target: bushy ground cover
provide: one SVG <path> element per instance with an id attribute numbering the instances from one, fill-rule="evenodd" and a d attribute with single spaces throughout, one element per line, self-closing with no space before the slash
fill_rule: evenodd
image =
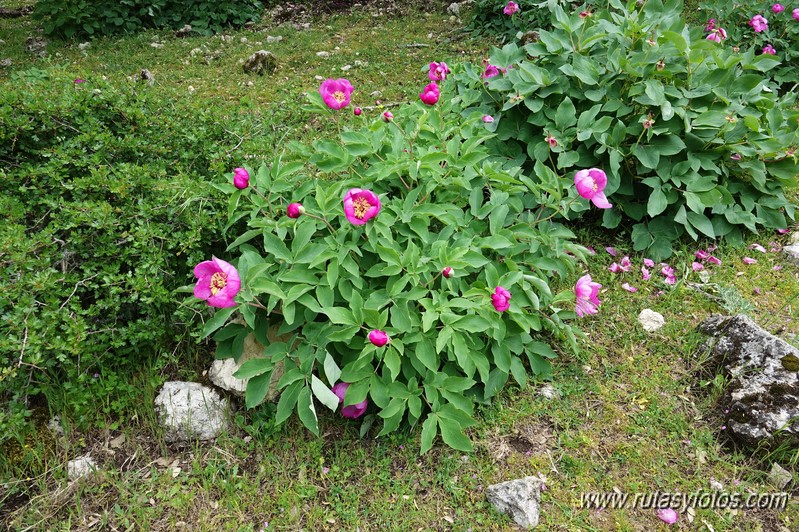
<path id="1" fill-rule="evenodd" d="M 572 345 L 551 339 L 557 358 L 530 383 L 509 367 L 514 378 L 486 404 L 476 402 L 473 423 L 459 426 L 476 450 L 468 455 L 435 442 L 416 425 L 375 440 L 381 421 L 362 440 L 360 425 L 318 409 L 312 423 L 306 414 L 279 424 L 280 407 L 268 404 L 238 411 L 235 430 L 211 446 L 169 447 L 160 439 L 151 406 L 158 384 L 169 377 L 197 378 L 213 356 L 186 336 L 175 348 L 127 355 L 135 391 L 78 365 L 67 381 L 90 377 L 99 383 L 40 413 L 42 421 L 59 412 L 70 430 L 62 440 L 41 426 L 3 447 L 3 521 L 13 528 L 73 529 L 104 523 L 125 528 L 230 530 L 366 528 L 509 529 L 510 521 L 490 510 L 482 494 L 486 484 L 530 474 L 547 476 L 542 525 L 548 529 L 604 530 L 654 528 L 659 522 L 653 510 L 593 510 L 581 507 L 579 493 L 619 489 L 624 492 L 709 490 L 713 479 L 730 492 L 774 492 L 765 475 L 774 460 L 793 470 L 798 458 L 793 448 L 745 452 L 728 445 L 714 403 L 724 382 L 703 372 L 696 325 L 712 311 L 747 312 L 768 328 L 796 334 L 796 270 L 783 262 L 777 250 L 787 237 L 773 231 L 741 235 L 742 247 L 723 243 L 712 252 L 721 264 L 702 264 L 711 277 L 706 284 L 692 265 L 705 241 L 674 240 L 666 265 L 650 265 L 651 254 L 634 251 L 629 235 L 633 224 L 623 220 L 612 232 L 571 224 L 566 244 L 547 242 L 586 261 L 563 258 L 540 273 L 556 296 L 588 271 L 602 286 L 600 312 L 578 322 L 585 334 Z M 413 13 L 406 18 L 375 21 L 368 11 L 319 20 L 303 33 L 285 27 L 257 26 L 285 39 L 270 46 L 282 61 L 274 77 L 244 77 L 236 64 L 266 38 L 252 31 L 230 32 L 230 38 L 176 39 L 158 31 L 94 42 L 84 55 L 76 45 L 50 45 L 55 61 L 23 62 L 22 43 L 31 26 L 15 25 L 8 40 L 16 65 L 3 72 L 11 96 L 30 100 L 15 107 L 92 132 L 90 145 L 75 132 L 55 130 L 67 142 L 26 154 L 13 162 L 51 169 L 33 174 L 50 187 L 41 202 L 70 201 L 47 176 L 85 187 L 67 189 L 87 206 L 132 207 L 96 168 L 120 158 L 119 188 L 139 186 L 136 196 L 163 202 L 177 227 L 184 213 L 197 245 L 182 259 L 164 247 L 150 260 L 169 265 L 180 278 L 158 290 L 179 300 L 171 287 L 193 283 L 190 266 L 215 254 L 237 263 L 247 291 L 249 270 L 260 267 L 267 280 L 294 285 L 295 315 L 327 314 L 339 329 L 354 325 L 342 309 L 348 302 L 367 319 L 362 351 L 333 338 L 328 345 L 344 371 L 348 357 L 373 354 L 381 341 L 367 343 L 369 329 L 383 329 L 414 358 L 403 317 L 365 301 L 359 306 L 353 289 L 313 290 L 316 308 L 302 278 L 285 279 L 268 265 L 276 260 L 302 265 L 319 281 L 330 274 L 298 259 L 325 249 L 334 240 L 366 233 L 357 267 L 374 269 L 388 252 L 436 245 L 405 207 L 425 194 L 457 206 L 456 190 L 467 187 L 471 217 L 460 230 L 486 238 L 505 237 L 515 251 L 514 219 L 528 210 L 541 213 L 538 222 L 559 210 L 599 209 L 573 189 L 575 166 L 525 167 L 525 158 L 490 149 L 492 128 L 502 127 L 501 111 L 475 97 L 482 89 L 484 42 L 452 40 L 454 28 L 446 15 Z M 482 268 L 466 262 L 456 265 L 450 291 L 482 283 L 477 303 L 440 312 L 435 293 L 404 296 L 429 301 L 438 315 L 419 318 L 456 327 L 452 312 L 473 316 L 462 335 L 467 340 L 502 318 L 535 315 L 520 308 L 534 302 L 509 283 L 515 272 L 508 262 Z M 716 530 L 795 528 L 799 514 L 793 502 L 786 511 L 698 510 L 681 514 L 681 527 L 706 525 Z M 380 214 L 360 230 L 345 215 L 339 196 L 349 187 L 372 188 L 383 198 Z M 356 89 L 351 106 L 332 115 L 317 98 L 314 114 L 301 92 L 316 94 L 321 79 L 347 77 Z M 435 274 L 453 260 L 439 244 L 431 271 L 412 256 L 398 259 L 417 284 L 438 287 L 446 278 Z M 84 483 L 67 486 L 64 462 L 91 449 L 105 471 Z M 431 61 L 443 60 L 454 67 L 432 106 L 417 102 Z M 442 363 L 442 372 L 466 371 L 455 343 L 442 346 L 442 359 L 423 358 L 422 367 Z M 81 419 L 67 404 L 88 404 L 115 396 L 125 407 Z M 648 306 L 665 315 L 667 327 L 652 336 L 635 324 L 638 312 Z M 381 378 L 409 385 L 420 366 L 384 361 Z M 36 207 L 19 187 L 7 186 L 17 226 L 28 220 L 21 209 Z M 274 163 L 290 140 L 294 142 L 282 163 L 302 177 L 299 187 L 276 186 L 285 176 Z M 383 269 L 361 279 L 376 293 L 403 277 Z M 44 283 L 39 299 L 56 310 L 69 296 Z M 251 169 L 251 186 L 236 193 L 230 171 L 239 165 Z M 478 251 L 494 261 L 497 241 L 486 247 L 476 240 L 462 243 L 472 261 Z M 260 293 L 249 283 L 250 295 L 275 308 L 274 286 L 262 283 Z M 198 211 L 185 211 L 169 192 L 188 189 Z M 154 89 L 126 78 L 148 67 L 157 77 Z M 511 308 L 489 295 L 497 285 L 512 288 Z M 524 180 L 556 174 L 547 195 Z M 75 162 L 76 168 L 48 168 L 43 154 Z M 444 436 L 447 416 L 435 418 L 445 443 L 458 447 L 462 437 Z M 317 339 L 325 332 L 288 318 L 286 322 Z M 185 315 L 210 316 L 197 300 L 182 308 Z M 305 213 L 294 219 L 283 214 L 290 202 L 303 203 Z M 551 400 L 538 393 L 544 375 L 559 396 Z M 353 285 L 362 276 L 347 264 L 338 275 Z M 257 239 L 233 242 L 248 222 Z M 430 206 L 427 224 L 450 219 Z M 53 259 L 44 256 L 31 269 L 51 270 Z M 55 81 L 63 99 L 42 97 Z M 124 221 L 159 220 L 147 210 Z M 476 170 L 461 159 L 469 152 L 482 163 Z M 38 124 L 9 114 L 4 124 Z M 273 243 L 265 234 L 286 239 L 285 252 Z M 89 340 L 80 344 L 92 356 L 101 356 Z M 8 343 L 11 366 L 21 353 Z M 448 158 L 438 157 L 434 146 L 446 146 Z M 788 202 L 796 204 L 796 189 L 786 189 Z M 489 82 L 489 90 L 504 90 L 499 79 Z M 570 313 L 575 301 L 556 301 Z M 265 202 L 252 189 L 276 196 Z M 380 118 L 387 109 L 395 116 L 391 123 Z M 135 283 L 126 292 L 149 293 Z M 334 178 L 322 189 L 313 180 Z M 229 214 L 235 223 L 221 236 Z M 14 165 L 2 178 L 18 177 Z M 304 428 L 318 425 L 319 438 Z M 476 364 L 470 375 L 483 377 Z M 652 270 L 645 281 L 640 267 Z"/>

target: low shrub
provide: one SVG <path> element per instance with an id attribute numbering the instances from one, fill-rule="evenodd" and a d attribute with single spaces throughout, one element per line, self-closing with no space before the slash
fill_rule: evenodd
<path id="1" fill-rule="evenodd" d="M 24 432 L 24 421 L 33 397 L 41 396 L 79 425 L 123 414 L 136 404 L 117 402 L 116 397 L 137 397 L 128 377 L 161 352 L 172 352 L 177 341 L 193 329 L 186 311 L 177 317 L 173 291 L 184 283 L 195 262 L 219 246 L 221 227 L 214 215 L 217 205 L 210 188 L 199 183 L 232 142 L 216 119 L 196 112 L 186 117 L 177 112 L 169 118 L 161 114 L 166 100 L 148 88 L 116 87 L 101 81 L 78 83 L 61 75 L 37 71 L 34 76 L 19 74 L 0 91 L 0 217 L 0 267 L 4 281 L 0 304 L 0 398 L 7 406 L 0 410 L 0 440 Z"/>
<path id="2" fill-rule="evenodd" d="M 465 451 L 471 447 L 462 430 L 473 424 L 473 405 L 490 401 L 512 378 L 523 387 L 530 374 L 541 380 L 551 375 L 550 361 L 563 341 L 576 350 L 575 331 L 568 322 L 575 317 L 575 289 L 569 282 L 586 250 L 573 242 L 573 232 L 551 218 L 587 201 L 576 196 L 565 202 L 560 192 L 574 183 L 574 175 L 560 175 L 540 165 L 535 168 L 547 181 L 538 181 L 490 153 L 485 144 L 494 137 L 482 112 L 467 112 L 455 95 L 451 74 L 438 86 L 430 83 L 422 92 L 422 102 L 404 105 L 381 116 L 379 110 L 358 110 L 354 127 L 345 127 L 339 138 L 295 146 L 297 163 L 277 158 L 270 165 L 229 176 L 217 188 L 230 194 L 230 223 L 246 219 L 247 225 L 224 254 L 235 266 L 217 258 L 198 267 L 197 295 L 219 308 L 204 329 L 218 341 L 217 358 L 240 357 L 246 336 L 253 333 L 265 346 L 263 357 L 244 362 L 237 375 L 248 378 L 246 405 L 255 406 L 266 396 L 275 371 L 281 395 L 275 412 L 278 425 L 295 413 L 308 429 L 319 434 L 315 403 L 336 410 L 343 401 L 343 416 L 363 417 L 362 434 L 378 419 L 382 420 L 381 436 L 404 426 L 422 425 L 422 452 L 427 451 L 438 433 L 446 444 Z M 328 80 L 320 88 L 340 121 L 353 88 L 342 80 Z M 596 313 L 596 285 L 585 275 L 579 283 L 579 312 Z M 286 341 L 269 343 L 266 331 L 277 323 Z M 311 108 L 330 113 L 319 95 L 314 94 Z M 306 172 L 306 159 L 319 173 Z"/>
<path id="3" fill-rule="evenodd" d="M 263 4 L 256 0 L 188 0 L 40 0 L 36 3 L 34 15 L 43 20 L 45 34 L 61 34 L 67 37 L 105 35 L 136 32 L 144 28 L 179 28 L 189 23 L 194 31 L 207 35 L 220 31 L 225 26 L 240 26 L 247 22 L 260 19 Z"/>
<path id="4" fill-rule="evenodd" d="M 471 5 L 469 13 L 469 18 L 465 29 L 474 35 L 495 38 L 502 42 L 512 41 L 528 32 L 550 28 L 550 12 L 546 5 L 569 5 L 558 0 L 545 0 L 537 3 L 519 2 L 513 2 L 519 7 L 515 10 L 512 8 L 508 9 L 509 2 L 500 0 L 474 0 Z"/>
<path id="5" fill-rule="evenodd" d="M 458 96 L 469 108 L 493 115 L 496 138 L 487 141 L 489 150 L 506 156 L 510 167 L 521 163 L 527 171 L 542 168 L 546 172 L 565 173 L 577 168 L 598 167 L 608 171 L 607 190 L 614 208 L 603 211 L 603 227 L 615 228 L 630 221 L 633 246 L 660 260 L 672 254 L 672 242 L 686 234 L 694 238 L 720 238 L 739 243 L 745 230 L 755 232 L 760 228 L 784 228 L 795 215 L 795 208 L 783 191 L 796 183 L 798 130 L 795 94 L 779 95 L 769 73 L 778 63 L 772 55 L 757 55 L 754 50 L 735 52 L 732 47 L 706 39 L 701 28 L 688 28 L 681 17 L 681 2 L 646 1 L 642 6 L 611 0 L 610 9 L 586 15 L 580 8 L 568 14 L 558 5 L 553 6 L 552 31 L 540 30 L 540 40 L 520 47 L 513 43 L 492 52 L 488 67 L 466 69 L 459 77 Z"/>

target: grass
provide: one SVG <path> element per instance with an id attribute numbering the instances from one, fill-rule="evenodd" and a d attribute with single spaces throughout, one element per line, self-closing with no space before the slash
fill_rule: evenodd
<path id="1" fill-rule="evenodd" d="M 701 280 L 689 267 L 698 244 L 685 244 L 670 262 L 680 274 L 678 285 L 668 288 L 655 272 L 647 283 L 634 271 L 621 276 L 606 271 L 613 259 L 601 249 L 612 244 L 624 253 L 627 244 L 600 232 L 582 231 L 581 240 L 600 250 L 585 267 L 603 285 L 601 313 L 580 323 L 586 335 L 580 353 L 561 352 L 551 384 L 560 397 L 550 400 L 538 393 L 541 382 L 524 389 L 510 386 L 493 404 L 479 411 L 480 423 L 469 433 L 477 451 L 468 456 L 439 445 L 420 457 L 418 431 L 379 440 L 358 438 L 358 426 L 331 415 L 321 415 L 322 438 L 314 438 L 294 419 L 278 430 L 271 423 L 273 406 L 238 412 L 235 429 L 215 442 L 182 448 L 165 444 L 156 426 L 152 405 L 159 383 L 176 375 L 199 379 L 193 363 L 179 364 L 170 353 L 140 373 L 137 396 L 122 399 L 138 405 L 135 416 L 115 429 L 71 430 L 68 418 L 66 437 L 55 436 L 43 425 L 49 415 L 43 412 L 39 430 L 22 444 L 6 446 L 0 460 L 0 508 L 0 522 L 12 530 L 86 530 L 99 527 L 130 530 L 261 530 L 301 529 L 494 530 L 513 529 L 512 520 L 491 510 L 483 492 L 489 484 L 527 475 L 544 475 L 547 479 L 542 505 L 541 530 L 666 530 L 652 510 L 593 510 L 580 507 L 580 493 L 619 490 L 623 492 L 709 492 L 711 479 L 722 483 L 727 492 L 777 492 L 766 477 L 773 460 L 795 472 L 799 456 L 794 448 L 751 453 L 729 446 L 721 426 L 721 415 L 714 407 L 723 385 L 716 375 L 702 370 L 701 336 L 695 327 L 711 313 L 744 310 L 767 328 L 783 335 L 799 334 L 797 267 L 784 264 L 778 252 L 765 254 L 722 245 L 716 253 L 723 263 L 713 268 L 704 292 L 691 288 Z M 431 60 L 480 60 L 488 43 L 461 39 L 445 14 L 433 13 L 376 20 L 366 11 L 314 21 L 309 31 L 262 25 L 251 31 L 230 31 L 223 37 L 175 39 L 167 32 L 152 31 L 126 37 L 94 40 L 84 55 L 75 43 L 50 42 L 48 59 L 34 59 L 24 51 L 24 39 L 36 30 L 31 19 L 0 20 L 7 53 L 15 65 L 0 72 L 1 83 L 12 83 L 21 70 L 56 69 L 87 79 L 102 76 L 121 84 L 145 67 L 155 75 L 157 87 L 173 97 L 174 108 L 165 112 L 197 112 L 213 106 L 230 119 L 231 129 L 242 141 L 220 168 L 249 154 L 268 159 L 282 143 L 326 134 L 326 127 L 301 112 L 299 93 L 318 86 L 314 76 L 343 77 L 342 67 L 363 61 L 345 74 L 359 90 L 355 103 L 364 106 L 415 98 L 418 83 L 402 84 L 408 78 L 422 79 L 422 67 Z M 680 529 L 737 530 L 794 530 L 799 528 L 799 508 L 793 500 L 785 511 L 696 510 L 692 524 L 681 514 Z M 281 64 L 275 76 L 258 77 L 242 75 L 238 61 L 263 46 L 274 51 Z M 65 463 L 90 450 L 102 470 L 82 483 L 67 483 Z M 648 334 L 636 324 L 639 311 L 649 307 L 665 315 L 666 327 Z M 768 241 L 785 242 L 785 237 L 763 235 L 749 239 L 769 248 Z M 640 288 L 633 295 L 620 287 L 624 280 Z M 283 36 L 282 42 L 266 45 L 266 35 Z M 746 255 L 759 259 L 755 265 L 743 264 Z M 332 53 L 328 59 L 316 56 L 318 50 Z M 644 257 L 632 254 L 637 269 Z"/>

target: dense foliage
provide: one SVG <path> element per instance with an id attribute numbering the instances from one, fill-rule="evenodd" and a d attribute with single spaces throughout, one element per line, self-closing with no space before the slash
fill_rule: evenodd
<path id="1" fill-rule="evenodd" d="M 226 25 L 240 26 L 249 21 L 256 20 L 261 16 L 262 4 L 256 0 L 54 0 L 39 0 L 36 4 L 35 14 L 44 20 L 44 32 L 62 34 L 66 37 L 104 35 L 125 32 L 132 32 L 151 27 L 160 28 L 164 27 L 179 28 L 189 23 L 194 31 L 205 35 L 220 31 Z"/>
<path id="2" fill-rule="evenodd" d="M 266 346 L 263 357 L 245 362 L 238 375 L 248 378 L 247 405 L 257 405 L 267 392 L 272 373 L 280 366 L 278 424 L 295 412 L 309 429 L 318 433 L 315 400 L 335 410 L 340 402 L 331 389 L 339 380 L 349 385 L 344 406 L 368 402 L 375 406 L 362 427 L 366 431 L 377 415 L 383 422 L 380 434 L 389 433 L 404 424 L 422 424 L 423 451 L 429 448 L 438 431 L 448 445 L 465 450 L 471 446 L 461 431 L 472 424 L 473 404 L 488 401 L 503 388 L 510 376 L 523 386 L 530 372 L 540 378 L 551 375 L 552 340 L 567 340 L 575 349 L 574 332 L 566 320 L 575 316 L 572 284 L 557 295 L 553 289 L 571 278 L 585 249 L 571 242 L 572 232 L 543 215 L 551 209 L 568 210 L 559 194 L 571 176 L 561 176 L 540 167 L 544 183 L 486 151 L 485 144 L 492 136 L 479 112 L 462 119 L 463 108 L 450 98 L 455 84 L 444 80 L 439 103 L 429 94 L 439 90 L 428 85 L 427 106 L 419 102 L 400 107 L 388 121 L 371 114 L 364 125 L 345 129 L 338 140 L 321 140 L 300 148 L 322 175 L 305 175 L 302 162 L 284 163 L 280 158 L 254 172 L 248 186 L 238 179 L 219 186 L 230 193 L 231 221 L 246 219 L 250 227 L 229 246 L 242 282 L 234 307 L 218 310 L 205 329 L 219 341 L 218 357 L 240 357 L 245 337 L 253 332 Z M 379 213 L 361 225 L 347 207 L 352 188 L 372 191 L 380 201 Z M 290 340 L 270 344 L 264 336 L 268 323 L 277 323 Z M 344 94 L 351 86 L 330 80 L 323 85 Z M 245 322 L 233 320 L 216 332 L 238 310 Z M 572 194 L 571 206 L 585 201 Z M 315 95 L 316 108 L 326 109 Z"/>
<path id="3" fill-rule="evenodd" d="M 503 42 L 513 40 L 527 32 L 550 28 L 550 10 L 545 6 L 565 5 L 557 0 L 543 0 L 533 3 L 521 2 L 517 11 L 510 16 L 504 12 L 509 2 L 501 0 L 475 0 L 471 3 L 466 29 L 472 33 L 495 38 Z"/>
<path id="4" fill-rule="evenodd" d="M 127 376 L 162 351 L 172 352 L 176 341 L 191 327 L 189 316 L 176 317 L 174 289 L 184 284 L 195 262 L 210 251 L 222 228 L 214 219 L 215 206 L 208 187 L 197 187 L 198 179 L 209 171 L 228 144 L 223 127 L 195 112 L 192 117 L 175 112 L 167 119 L 161 113 L 165 101 L 148 87 L 116 87 L 101 81 L 78 82 L 32 69 L 19 74 L 0 92 L 0 268 L 4 280 L 0 303 L 0 398 L 9 408 L 0 410 L 0 439 L 13 436 L 22 424 L 30 398 L 42 393 L 54 409 L 60 404 L 77 424 L 97 418 L 97 411 L 118 414 L 130 406 L 111 401 L 132 386 Z"/>
<path id="5" fill-rule="evenodd" d="M 672 242 L 686 233 L 693 238 L 724 238 L 733 242 L 740 241 L 745 230 L 757 231 L 759 227 L 784 228 L 794 217 L 794 206 L 785 198 L 784 189 L 793 185 L 798 171 L 796 149 L 799 142 L 795 94 L 780 95 L 768 75 L 778 62 L 771 54 L 756 55 L 754 49 L 736 52 L 731 47 L 706 39 L 702 28 L 688 28 L 681 17 L 680 2 L 648 1 L 641 7 L 612 0 L 610 10 L 588 14 L 578 8 L 571 15 L 555 4 L 551 31 L 541 30 L 539 41 L 520 47 L 512 43 L 492 52 L 488 67 L 471 68 L 459 77 L 459 99 L 495 117 L 496 141 L 488 141 L 488 150 L 507 156 L 510 165 L 522 164 L 527 171 L 544 164 L 548 171 L 561 174 L 585 167 L 600 167 L 609 173 L 606 193 L 615 207 L 604 212 L 603 225 L 609 229 L 631 220 L 634 249 L 647 251 L 654 258 L 664 258 L 672 254 Z"/>

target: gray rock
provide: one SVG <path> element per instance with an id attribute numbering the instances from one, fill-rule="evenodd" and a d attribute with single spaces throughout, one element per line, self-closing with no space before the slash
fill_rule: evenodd
<path id="1" fill-rule="evenodd" d="M 661 314 L 650 309 L 644 309 L 639 313 L 638 320 L 640 325 L 648 332 L 654 332 L 661 328 L 665 323 L 665 319 Z"/>
<path id="2" fill-rule="evenodd" d="M 184 38 L 190 36 L 193 30 L 192 31 L 192 26 L 188 24 L 186 24 L 180 29 L 175 32 L 175 37 L 180 38 Z"/>
<path id="3" fill-rule="evenodd" d="M 8 67 L 12 66 L 13 62 L 12 59 L 8 58 L 3 58 L 5 59 L 0 60 L 0 67 Z"/>
<path id="4" fill-rule="evenodd" d="M 726 432 L 732 437 L 745 445 L 756 446 L 762 443 L 799 442 L 799 350 L 762 329 L 744 314 L 732 317 L 713 315 L 700 325 L 700 331 L 713 336 L 701 349 L 710 351 L 710 371 L 722 371 L 728 383 L 720 402 L 726 416 Z"/>
<path id="5" fill-rule="evenodd" d="M 460 4 L 458 3 L 452 3 L 448 6 L 447 11 L 447 13 L 452 15 L 459 16 L 460 14 Z"/>
<path id="6" fill-rule="evenodd" d="M 487 500 L 500 512 L 510 515 L 519 526 L 531 529 L 538 525 L 539 517 L 539 506 L 541 499 L 541 493 L 543 482 L 539 477 L 528 476 L 523 478 L 492 485 L 486 489 Z"/>
<path id="7" fill-rule="evenodd" d="M 88 475 L 98 470 L 96 463 L 90 455 L 87 454 L 74 460 L 69 461 L 67 465 L 68 480 L 75 480 Z"/>
<path id="8" fill-rule="evenodd" d="M 783 468 L 778 463 L 773 463 L 772 468 L 769 473 L 769 480 L 778 490 L 784 490 L 788 484 L 792 481 L 793 478 L 791 473 Z"/>
<path id="9" fill-rule="evenodd" d="M 27 37 L 25 43 L 25 47 L 28 52 L 36 55 L 40 57 L 46 56 L 46 49 L 49 43 L 47 39 L 39 37 Z"/>
<path id="10" fill-rule="evenodd" d="M 243 64 L 243 69 L 245 73 L 254 73 L 260 75 L 276 72 L 277 68 L 277 61 L 275 57 L 270 51 L 260 50 L 250 56 Z"/>
<path id="11" fill-rule="evenodd" d="M 799 244 L 794 244 L 787 246 L 783 247 L 782 251 L 788 260 L 796 264 L 799 264 Z"/>
<path id="12" fill-rule="evenodd" d="M 539 388 L 537 393 L 546 399 L 551 400 L 560 398 L 560 393 L 550 384 L 545 384 Z"/>
<path id="13" fill-rule="evenodd" d="M 229 407 L 227 401 L 223 400 L 215 390 L 194 382 L 167 381 L 154 401 L 159 420 L 165 431 L 165 441 L 170 442 L 190 441 L 195 439 L 204 440 L 212 440 L 229 427 Z"/>
<path id="14" fill-rule="evenodd" d="M 789 241 L 791 245 L 799 245 L 799 231 L 795 231 L 789 236 Z"/>
<path id="15" fill-rule="evenodd" d="M 266 42 L 269 43 L 274 43 L 282 41 L 283 37 L 284 36 L 274 36 L 268 35 L 266 38 Z"/>
<path id="16" fill-rule="evenodd" d="M 150 71 L 146 69 L 142 69 L 140 73 L 139 80 L 148 83 L 148 85 L 153 86 L 155 81 L 154 77 Z"/>
<path id="17" fill-rule="evenodd" d="M 326 51 L 318 51 L 320 52 L 316 52 L 316 55 L 321 58 L 326 58 L 330 57 L 330 53 Z"/>

